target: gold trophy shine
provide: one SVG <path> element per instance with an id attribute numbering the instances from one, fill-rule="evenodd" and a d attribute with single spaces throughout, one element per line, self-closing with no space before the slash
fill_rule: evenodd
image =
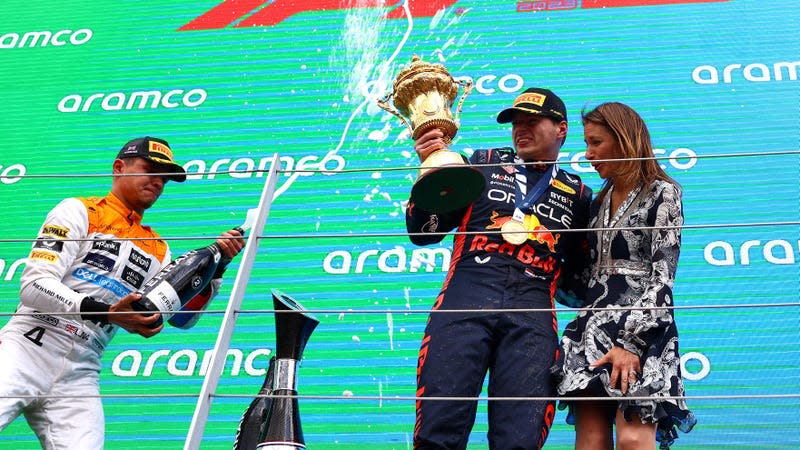
<path id="1" fill-rule="evenodd" d="M 410 65 L 399 73 L 394 82 L 392 91 L 377 102 L 378 106 L 399 118 L 408 128 L 414 140 L 434 127 L 443 131 L 445 143 L 449 145 L 459 128 L 459 117 L 464 100 L 472 88 L 472 81 L 456 81 L 443 65 L 425 62 L 415 55 Z M 486 179 L 479 170 L 470 166 L 464 156 L 445 148 L 433 152 L 422 163 L 419 175 L 411 190 L 411 201 L 421 209 L 436 213 L 444 213 L 462 208 L 473 202 L 483 191 Z M 457 96 L 459 86 L 463 87 L 464 91 L 458 103 L 455 119 L 452 114 L 451 109 Z M 394 107 L 389 103 L 393 100 Z"/>

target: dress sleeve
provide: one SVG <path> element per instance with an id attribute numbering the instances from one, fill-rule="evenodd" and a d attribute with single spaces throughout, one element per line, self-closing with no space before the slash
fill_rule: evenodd
<path id="1" fill-rule="evenodd" d="M 654 214 L 653 229 L 644 231 L 651 233 L 650 246 L 649 250 L 652 264 L 650 277 L 645 279 L 644 293 L 632 306 L 641 308 L 654 307 L 668 307 L 673 305 L 673 294 L 672 289 L 675 277 L 681 244 L 681 227 L 683 223 L 683 216 L 680 190 L 669 182 L 657 195 L 655 202 L 651 208 L 650 215 Z M 617 342 L 626 349 L 641 356 L 657 334 L 673 322 L 673 315 L 671 309 L 642 309 L 632 310 L 622 315 L 623 325 L 619 333 Z"/>
<path id="2" fill-rule="evenodd" d="M 29 307 L 45 312 L 79 312 L 82 300 L 86 295 L 75 291 L 63 284 L 63 280 L 78 254 L 81 242 L 67 239 L 79 239 L 86 238 L 88 234 L 88 216 L 85 206 L 77 199 L 71 198 L 64 200 L 49 212 L 30 253 L 21 277 L 20 296 L 21 303 Z"/>

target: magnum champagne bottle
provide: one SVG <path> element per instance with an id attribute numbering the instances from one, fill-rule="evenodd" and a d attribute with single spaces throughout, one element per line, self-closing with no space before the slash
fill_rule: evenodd
<path id="1" fill-rule="evenodd" d="M 142 296 L 140 300 L 131 304 L 134 310 L 145 312 L 161 313 L 159 318 L 149 326 L 155 328 L 162 324 L 164 320 L 168 320 L 188 302 L 207 287 L 213 278 L 219 278 L 231 259 L 224 257 L 218 244 L 214 243 L 205 247 L 190 251 L 179 257 L 164 267 L 138 291 Z M 244 234 L 241 229 L 236 228 L 240 233 Z"/>
<path id="2" fill-rule="evenodd" d="M 270 360 L 269 368 L 259 394 L 264 395 L 272 395 L 276 397 L 259 397 L 253 400 L 241 419 L 233 450 L 298 450 L 306 448 L 301 427 L 297 394 L 297 373 L 305 346 L 311 334 L 319 322 L 315 317 L 304 311 L 303 307 L 289 296 L 277 290 L 272 290 L 273 302 L 275 308 L 276 348 L 275 356 Z"/>

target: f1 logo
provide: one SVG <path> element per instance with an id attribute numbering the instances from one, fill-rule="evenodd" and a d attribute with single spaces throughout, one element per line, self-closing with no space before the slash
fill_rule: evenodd
<path id="1" fill-rule="evenodd" d="M 304 12 L 349 9 L 353 8 L 351 0 L 313 0 L 307 1 L 285 0 L 224 0 L 222 3 L 184 25 L 178 31 L 183 31 L 225 28 L 238 21 L 233 27 L 244 27 L 273 26 L 296 14 Z M 439 10 L 455 4 L 458 0 L 408 0 L 408 7 L 413 17 L 432 17 Z M 395 19 L 404 17 L 403 0 L 388 0 L 385 5 L 383 0 L 367 0 L 357 7 L 366 8 L 372 8 L 385 6 L 395 7 L 384 16 L 388 19 Z"/>

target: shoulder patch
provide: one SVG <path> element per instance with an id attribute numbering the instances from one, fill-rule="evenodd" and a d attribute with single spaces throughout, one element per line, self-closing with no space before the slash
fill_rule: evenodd
<path id="1" fill-rule="evenodd" d="M 64 241 L 60 240 L 40 239 L 42 238 L 36 240 L 33 247 L 36 248 L 53 252 L 60 253 L 63 249 Z"/>
<path id="2" fill-rule="evenodd" d="M 476 150 L 472 156 L 480 163 L 485 163 L 497 160 L 504 161 L 509 158 L 513 158 L 516 154 L 515 149 L 508 147 L 497 147 L 499 148 L 482 149 Z"/>
<path id="3" fill-rule="evenodd" d="M 507 147 L 502 147 L 500 148 L 496 148 L 491 150 L 497 155 L 497 160 L 504 162 L 512 162 L 516 156 L 516 152 L 513 148 Z"/>
<path id="4" fill-rule="evenodd" d="M 58 260 L 58 255 L 50 251 L 32 250 L 29 255 L 29 259 L 44 261 L 53 264 Z"/>
<path id="5" fill-rule="evenodd" d="M 42 234 L 59 238 L 67 238 L 68 234 L 69 234 L 70 230 L 69 228 L 57 225 L 50 224 L 46 224 L 42 229 Z"/>
<path id="6" fill-rule="evenodd" d="M 578 185 L 582 182 L 581 181 L 580 177 L 578 176 L 562 170 L 561 173 L 563 173 L 565 180 L 570 183 L 574 185 Z"/>
<path id="7" fill-rule="evenodd" d="M 576 190 L 571 187 L 565 184 L 557 179 L 553 179 L 551 185 L 557 189 L 558 189 L 569 194 L 576 194 Z"/>

